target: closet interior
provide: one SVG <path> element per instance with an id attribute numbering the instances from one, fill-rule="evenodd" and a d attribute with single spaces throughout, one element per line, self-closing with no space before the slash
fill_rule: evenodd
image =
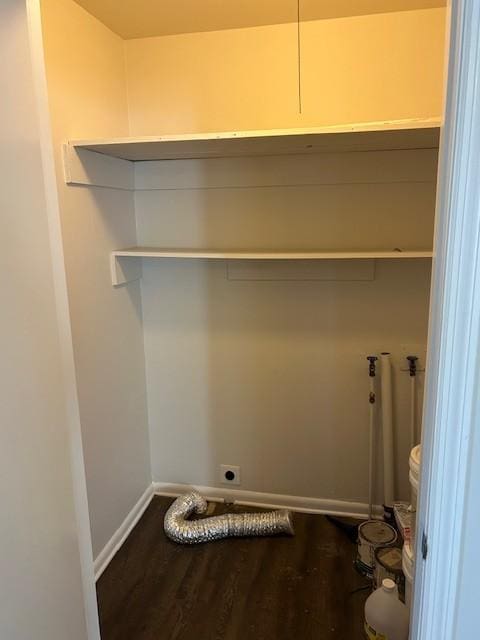
<path id="1" fill-rule="evenodd" d="M 364 579 L 352 566 L 358 547 L 348 539 L 348 525 L 383 516 L 385 474 L 392 478 L 395 502 L 410 504 L 409 459 L 412 446 L 420 443 L 435 208 L 438 145 L 442 110 L 446 8 L 441 0 L 324 3 L 292 0 L 238 3 L 156 2 L 118 3 L 96 0 L 42 0 L 43 43 L 74 351 L 91 530 L 103 638 L 239 637 L 327 637 L 327 625 L 333 638 L 363 638 Z M 195 488 L 213 504 L 210 514 L 274 508 L 292 509 L 298 532 L 293 538 L 234 539 L 186 548 L 164 539 L 163 516 L 172 499 Z M 373 449 L 370 440 L 371 392 L 368 357 L 390 353 L 394 460 L 385 466 L 380 360 L 376 361 Z M 199 622 L 202 597 L 211 609 L 226 589 L 221 608 Z M 281 602 L 281 629 L 266 614 Z M 414 388 L 407 357 L 417 356 Z M 338 612 L 319 609 L 322 602 L 333 608 L 332 591 L 336 593 Z M 245 563 L 256 577 L 242 582 Z"/>

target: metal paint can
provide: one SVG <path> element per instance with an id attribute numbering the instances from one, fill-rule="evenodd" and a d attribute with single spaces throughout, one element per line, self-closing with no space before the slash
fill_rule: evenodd
<path id="1" fill-rule="evenodd" d="M 375 551 L 380 547 L 392 546 L 396 542 L 397 536 L 397 532 L 391 525 L 379 520 L 369 520 L 360 525 L 358 531 L 358 546 L 356 563 L 356 567 L 359 572 L 364 575 L 373 578 L 375 563 Z"/>
<path id="2" fill-rule="evenodd" d="M 380 588 L 384 579 L 389 578 L 394 581 L 397 585 L 401 584 L 403 574 L 402 571 L 402 550 L 395 546 L 379 547 L 375 551 L 375 558 L 374 579 L 376 588 Z"/>

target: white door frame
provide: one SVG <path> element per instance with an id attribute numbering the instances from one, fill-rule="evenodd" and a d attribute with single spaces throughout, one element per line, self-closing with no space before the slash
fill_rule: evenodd
<path id="1" fill-rule="evenodd" d="M 423 459 L 418 523 L 417 527 L 416 578 L 411 639 L 416 640 L 454 640 L 460 636 L 457 615 L 460 606 L 461 568 L 468 559 L 469 550 L 465 545 L 465 521 L 471 507 L 468 489 L 472 471 L 480 465 L 480 455 L 472 456 L 471 443 L 479 415 L 478 400 L 478 383 L 480 371 L 480 123 L 480 0 L 454 0 L 449 8 L 450 24 L 450 46 L 444 129 L 441 136 L 429 340 L 422 452 Z M 472 624 L 478 613 L 470 610 Z M 464 617 L 462 624 L 469 628 L 470 621 Z M 426 558 L 422 552 L 423 535 Z"/>

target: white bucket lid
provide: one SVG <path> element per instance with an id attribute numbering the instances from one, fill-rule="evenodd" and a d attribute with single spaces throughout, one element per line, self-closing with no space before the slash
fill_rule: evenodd
<path id="1" fill-rule="evenodd" d="M 402 554 L 402 568 L 404 573 L 407 580 L 413 581 L 414 573 L 414 554 L 412 546 L 407 542 L 403 545 Z"/>
<path id="2" fill-rule="evenodd" d="M 418 445 L 412 449 L 410 454 L 409 463 L 410 471 L 412 475 L 418 479 L 419 475 L 421 458 L 421 445 Z"/>

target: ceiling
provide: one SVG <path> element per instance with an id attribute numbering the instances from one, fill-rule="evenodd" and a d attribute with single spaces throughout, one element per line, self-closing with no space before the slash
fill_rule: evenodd
<path id="1" fill-rule="evenodd" d="M 209 31 L 293 22 L 297 21 L 297 0 L 75 0 L 84 8 L 124 39 L 129 39 L 203 31 Z M 300 14 L 302 20 L 325 19 L 357 15 L 429 8 L 445 6 L 447 0 L 300 0 Z"/>

